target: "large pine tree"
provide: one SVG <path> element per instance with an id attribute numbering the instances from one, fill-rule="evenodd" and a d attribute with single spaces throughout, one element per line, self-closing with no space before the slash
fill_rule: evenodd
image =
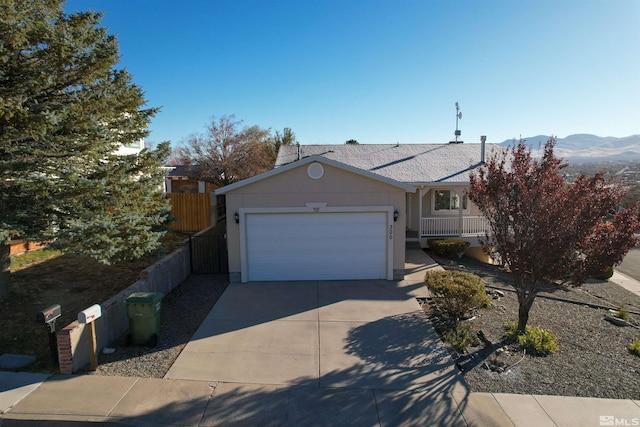
<path id="1" fill-rule="evenodd" d="M 169 215 L 169 206 L 160 190 L 163 173 L 160 168 L 169 153 L 169 143 L 163 143 L 155 150 L 144 150 L 138 155 L 115 155 L 119 147 L 139 142 L 146 136 L 148 123 L 158 110 L 146 107 L 142 89 L 133 83 L 131 75 L 125 69 L 118 69 L 119 55 L 117 39 L 100 26 L 101 14 L 92 12 L 65 15 L 61 0 L 0 0 L 0 243 L 16 237 L 48 242 L 66 251 L 89 255 L 104 262 L 135 258 L 157 247 Z M 0 299 L 8 293 L 8 251 L 5 245 L 0 256 L 4 270 L 0 282 Z"/>

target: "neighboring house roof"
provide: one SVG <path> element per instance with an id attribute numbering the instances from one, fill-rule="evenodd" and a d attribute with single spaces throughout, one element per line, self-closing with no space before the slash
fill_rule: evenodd
<path id="1" fill-rule="evenodd" d="M 277 169 L 310 156 L 319 156 L 342 163 L 361 170 L 370 172 L 395 181 L 416 184 L 432 184 L 441 183 L 462 184 L 469 183 L 469 172 L 481 165 L 481 144 L 458 143 L 460 144 L 388 144 L 300 145 L 285 145 L 280 147 L 275 167 Z M 493 149 L 501 149 L 495 144 L 486 144 L 486 151 L 487 157 Z M 298 158 L 298 148 L 301 152 Z"/>
<path id="2" fill-rule="evenodd" d="M 273 176 L 286 172 L 292 169 L 306 165 L 315 162 L 334 167 L 371 179 L 390 185 L 397 187 L 407 192 L 415 192 L 415 188 L 404 183 L 364 170 L 352 166 L 321 156 L 308 156 L 298 161 L 292 162 L 282 166 L 263 173 L 226 186 L 218 189 L 215 192 L 216 195 L 223 194 L 267 178 Z"/>
<path id="3" fill-rule="evenodd" d="M 197 179 L 199 175 L 199 166 L 196 165 L 192 166 L 179 165 L 177 166 L 170 166 L 171 169 L 167 176 L 172 177 L 189 177 Z"/>

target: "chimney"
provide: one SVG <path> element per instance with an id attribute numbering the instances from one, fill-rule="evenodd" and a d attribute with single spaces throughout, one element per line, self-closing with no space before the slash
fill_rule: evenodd
<path id="1" fill-rule="evenodd" d="M 484 164 L 485 162 L 486 141 L 486 135 L 485 137 L 484 135 L 480 137 L 481 143 L 481 164 Z"/>

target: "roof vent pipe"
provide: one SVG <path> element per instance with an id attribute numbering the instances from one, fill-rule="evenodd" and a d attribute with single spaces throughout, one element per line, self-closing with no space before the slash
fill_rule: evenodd
<path id="1" fill-rule="evenodd" d="M 297 142 L 297 160 L 300 160 L 301 158 L 301 149 L 300 144 L 301 143 Z"/>
<path id="2" fill-rule="evenodd" d="M 486 135 L 485 137 L 484 135 L 480 137 L 481 143 L 481 163 L 484 164 L 485 162 L 486 141 Z"/>

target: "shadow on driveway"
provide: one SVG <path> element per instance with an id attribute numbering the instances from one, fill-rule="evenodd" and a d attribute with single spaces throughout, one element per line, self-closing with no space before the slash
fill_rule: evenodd
<path id="1" fill-rule="evenodd" d="M 270 283 L 229 286 L 164 379 L 57 375 L 35 390 L 11 410 L 3 425 L 72 425 L 78 420 L 147 425 L 187 425 L 338 426 L 465 425 L 470 402 L 474 399 L 436 332 L 412 295 L 423 284 L 381 281 L 358 281 L 354 282 L 320 282 Z M 38 420 L 39 424 L 24 424 L 26 419 Z M 101 390 L 101 398 L 96 401 L 95 390 Z M 65 420 L 69 424 L 57 424 L 52 420 Z"/>

